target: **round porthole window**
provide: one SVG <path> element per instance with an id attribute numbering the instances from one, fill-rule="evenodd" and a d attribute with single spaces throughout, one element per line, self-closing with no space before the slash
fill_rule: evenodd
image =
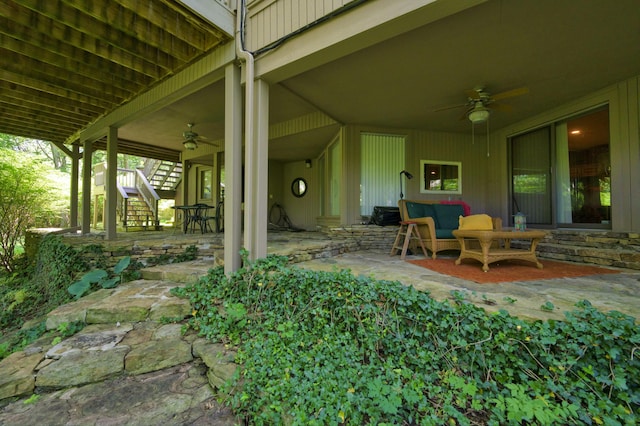
<path id="1" fill-rule="evenodd" d="M 291 187 L 293 195 L 298 198 L 302 197 L 306 194 L 307 190 L 307 183 L 305 179 L 303 178 L 297 178 L 293 180 L 292 187 Z"/>

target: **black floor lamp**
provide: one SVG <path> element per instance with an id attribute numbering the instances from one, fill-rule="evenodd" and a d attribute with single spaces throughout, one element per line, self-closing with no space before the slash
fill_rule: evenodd
<path id="1" fill-rule="evenodd" d="M 405 170 L 404 170 L 400 172 L 400 199 L 403 199 L 404 196 L 402 186 L 402 175 L 404 174 L 408 180 L 413 178 L 413 175 L 407 171 Z"/>

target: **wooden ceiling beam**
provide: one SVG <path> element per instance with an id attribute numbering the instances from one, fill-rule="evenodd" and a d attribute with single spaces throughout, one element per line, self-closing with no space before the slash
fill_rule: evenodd
<path id="1" fill-rule="evenodd" d="M 0 2 L 0 15 L 29 28 L 37 28 L 52 39 L 74 46 L 83 51 L 83 55 L 96 55 L 108 61 L 116 63 L 157 79 L 162 77 L 172 70 L 173 63 L 167 65 L 161 60 L 167 55 L 159 55 L 157 60 L 146 60 L 126 50 L 110 45 L 88 33 L 91 29 L 90 25 L 84 32 L 78 31 L 67 25 L 64 20 L 57 20 L 41 14 L 37 10 L 31 10 L 24 7 L 10 7 L 6 2 Z M 50 7 L 55 2 L 43 2 Z M 28 0 L 30 4 L 34 0 Z"/>
<path id="2" fill-rule="evenodd" d="M 104 112 L 114 105 L 113 104 L 104 100 L 105 99 L 91 97 L 83 94 L 78 94 L 66 89 L 67 88 L 51 85 L 46 81 L 42 81 L 29 77 L 14 73 L 4 69 L 0 69 L 0 80 L 4 80 L 11 84 L 28 87 L 35 90 L 65 98 L 67 98 L 72 102 L 91 105 L 101 108 Z"/>
<path id="3" fill-rule="evenodd" d="M 116 78 L 109 78 L 109 76 L 102 76 L 92 73 L 80 64 L 65 63 L 47 52 L 43 52 L 39 55 L 32 55 L 28 48 L 24 49 L 8 50 L 0 43 L 0 55 L 7 57 L 24 70 L 23 73 L 29 75 L 39 75 L 46 74 L 52 82 L 57 80 L 59 84 L 69 82 L 71 87 L 75 87 L 77 91 L 86 93 L 86 90 L 80 88 L 93 88 L 95 93 L 117 102 L 130 98 L 134 94 L 140 91 L 145 87 L 133 82 L 123 82 Z M 0 36 L 0 42 L 4 41 L 5 36 Z"/>
<path id="4" fill-rule="evenodd" d="M 209 41 L 206 33 L 197 30 L 188 24 L 183 16 L 166 9 L 162 11 L 162 18 L 153 20 L 147 19 L 148 15 L 153 15 L 153 10 L 163 5 L 159 2 L 129 2 L 129 7 L 114 1 L 105 2 L 98 8 L 91 2 L 82 2 L 62 0 L 68 6 L 74 8 L 86 16 L 90 16 L 100 22 L 105 23 L 135 39 L 141 34 L 145 34 L 144 42 L 161 50 L 168 52 L 180 60 L 185 62 L 207 50 L 209 46 L 217 44 L 218 40 Z M 176 37 L 176 33 L 181 35 Z"/>
<path id="5" fill-rule="evenodd" d="M 79 124 L 83 124 L 92 119 L 96 117 L 94 116 L 83 115 L 74 112 L 72 106 L 57 104 L 44 104 L 36 99 L 25 99 L 27 98 L 18 99 L 14 97 L 8 96 L 3 93 L 0 96 L 0 104 L 11 105 L 16 105 L 28 110 L 41 111 L 52 116 L 64 119 Z"/>
<path id="6" fill-rule="evenodd" d="M 64 69 L 73 69 L 81 75 L 112 82 L 120 88 L 129 88 L 133 82 L 140 88 L 152 83 L 152 78 L 134 70 L 115 63 L 102 60 L 98 56 L 88 55 L 83 51 L 66 44 L 53 40 L 48 36 L 5 19 L 0 17 L 0 46 L 17 53 L 21 53 L 33 57 L 38 58 L 46 62 Z"/>
<path id="7" fill-rule="evenodd" d="M 150 145 L 124 139 L 118 139 L 118 152 L 125 154 L 176 162 L 180 162 L 180 152 L 175 150 Z M 92 144 L 94 150 L 106 150 L 106 139 L 103 138 L 96 141 Z"/>
<path id="8" fill-rule="evenodd" d="M 45 114 L 44 112 L 30 110 L 23 107 L 0 103 L 0 113 L 2 114 L 3 120 L 11 120 L 15 123 L 29 122 L 37 124 L 47 123 L 48 125 L 55 126 L 56 129 L 62 132 L 66 132 L 75 130 L 79 124 L 64 118 L 60 118 Z"/>
<path id="9" fill-rule="evenodd" d="M 0 124 L 0 133 L 10 134 L 16 136 L 34 139 L 60 142 L 60 143 L 64 142 L 62 133 L 52 131 L 47 128 L 36 127 L 26 123 L 6 122 L 2 121 Z"/>
<path id="10" fill-rule="evenodd" d="M 102 114 L 105 110 L 102 108 L 87 104 L 74 101 L 68 98 L 55 95 L 30 88 L 25 86 L 9 83 L 5 81 L 0 81 L 0 99 L 5 98 L 10 98 L 14 100 L 16 104 L 23 100 L 40 106 L 44 108 L 52 108 L 83 117 L 88 120 L 90 120 L 98 115 Z"/>
<path id="11" fill-rule="evenodd" d="M 119 2 L 120 6 L 128 9 L 137 16 L 142 16 L 151 23 L 169 33 L 173 36 L 194 47 L 201 52 L 207 51 L 226 40 L 226 35 L 221 31 L 217 29 L 213 29 L 210 24 L 203 21 L 200 17 L 189 12 L 183 8 L 175 7 L 175 1 L 171 1 L 171 7 L 166 1 L 150 0 L 139 0 L 135 2 L 119 0 L 111 0 L 114 2 Z"/>
<path id="12" fill-rule="evenodd" d="M 92 41 L 92 45 L 99 43 L 105 43 L 112 49 L 121 49 L 141 59 L 154 62 L 158 65 L 168 70 L 172 70 L 179 66 L 178 59 L 167 52 L 157 48 L 149 46 L 145 41 L 131 36 L 114 27 L 85 14 L 58 1 L 20 0 L 21 5 L 32 12 L 48 20 L 56 26 L 67 27 L 66 31 L 53 35 L 59 39 L 64 40 L 71 30 Z"/>

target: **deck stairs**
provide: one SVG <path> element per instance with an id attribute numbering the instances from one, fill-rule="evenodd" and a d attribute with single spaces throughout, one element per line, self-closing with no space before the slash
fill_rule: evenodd
<path id="1" fill-rule="evenodd" d="M 163 230 L 156 219 L 156 215 L 147 202 L 137 193 L 128 193 L 129 197 L 125 199 L 124 208 L 126 209 L 126 213 L 122 218 L 123 225 L 127 231 L 134 230 Z"/>
<path id="2" fill-rule="evenodd" d="M 169 161 L 162 160 L 146 159 L 143 171 L 148 180 L 162 199 L 168 199 L 175 198 L 175 192 L 182 179 L 182 164 Z"/>
<path id="3" fill-rule="evenodd" d="M 118 182 L 119 198 L 119 214 L 125 230 L 162 230 L 158 218 L 158 200 L 175 198 L 176 190 L 182 179 L 182 164 L 162 160 L 146 159 L 144 167 L 134 170 L 119 170 Z"/>

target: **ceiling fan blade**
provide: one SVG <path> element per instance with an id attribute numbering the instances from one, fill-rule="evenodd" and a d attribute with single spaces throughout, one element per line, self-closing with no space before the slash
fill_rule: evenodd
<path id="1" fill-rule="evenodd" d="M 470 108 L 466 110 L 465 111 L 460 117 L 459 120 L 462 121 L 468 119 L 469 114 L 473 109 L 474 108 Z"/>
<path id="2" fill-rule="evenodd" d="M 432 110 L 432 112 L 437 112 L 442 111 L 459 108 L 468 106 L 468 103 L 462 103 L 464 104 L 451 105 L 442 107 Z"/>
<path id="3" fill-rule="evenodd" d="M 494 100 L 494 101 L 512 97 L 523 95 L 529 93 L 529 89 L 526 87 L 520 87 L 522 88 L 518 88 L 499 93 L 491 96 L 492 100 Z"/>
<path id="4" fill-rule="evenodd" d="M 219 144 L 212 142 L 211 142 L 207 140 L 202 140 L 202 136 L 198 141 L 200 143 L 201 143 L 212 146 L 217 147 L 219 147 Z"/>
<path id="5" fill-rule="evenodd" d="M 513 107 L 511 105 L 507 104 L 495 103 L 491 103 L 489 107 L 490 109 L 494 109 L 499 111 L 508 112 L 512 111 L 513 109 Z"/>

